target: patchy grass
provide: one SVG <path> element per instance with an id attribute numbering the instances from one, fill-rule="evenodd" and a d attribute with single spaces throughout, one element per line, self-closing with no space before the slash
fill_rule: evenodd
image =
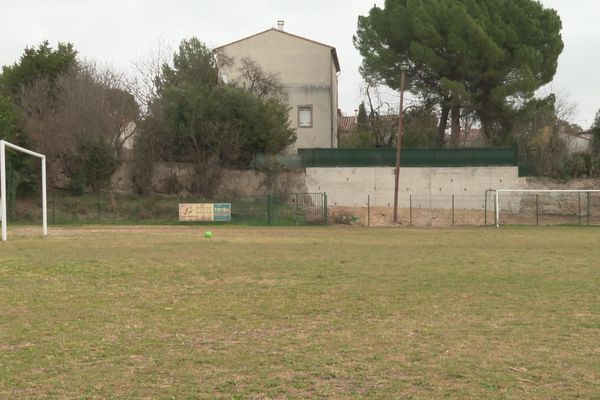
<path id="1" fill-rule="evenodd" d="M 215 238 L 203 240 L 198 229 L 187 227 L 97 227 L 54 230 L 49 238 L 36 237 L 28 231 L 13 232 L 10 242 L 0 244 L 0 398 L 140 398 L 373 398 L 600 399 L 600 255 L 600 230 L 583 228 L 425 229 L 289 228 L 214 228 Z"/>

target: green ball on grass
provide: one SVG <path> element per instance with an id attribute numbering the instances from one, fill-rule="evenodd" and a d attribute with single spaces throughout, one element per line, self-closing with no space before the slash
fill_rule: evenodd
<path id="1" fill-rule="evenodd" d="M 213 237 L 213 233 L 210 231 L 205 231 L 204 236 L 205 238 L 209 239 Z"/>

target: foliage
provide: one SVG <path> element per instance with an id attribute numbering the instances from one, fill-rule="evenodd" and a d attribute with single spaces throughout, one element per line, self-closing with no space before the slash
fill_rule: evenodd
<path id="1" fill-rule="evenodd" d="M 522 161 L 526 164 L 534 164 L 537 174 L 565 180 L 587 176 L 592 176 L 596 174 L 595 161 L 588 155 L 581 153 L 569 154 L 569 139 L 581 132 L 582 128 L 575 124 L 571 123 L 562 118 L 568 118 L 569 110 L 565 111 L 565 101 L 552 94 L 543 98 L 533 99 L 524 104 L 519 111 L 514 114 L 511 124 L 515 132 L 511 137 L 506 137 L 500 144 L 517 147 Z"/>
<path id="2" fill-rule="evenodd" d="M 182 40 L 177 51 L 173 56 L 172 65 L 165 63 L 162 67 L 162 74 L 156 78 L 160 83 L 158 86 L 163 89 L 181 84 L 194 83 L 201 86 L 214 86 L 218 84 L 217 63 L 215 55 L 206 45 L 193 36 L 192 39 Z"/>
<path id="3" fill-rule="evenodd" d="M 16 142 L 19 128 L 19 122 L 18 111 L 11 98 L 0 94 L 0 139 L 12 142 Z"/>
<path id="4" fill-rule="evenodd" d="M 339 146 L 341 148 L 371 148 L 375 147 L 375 138 L 373 134 L 370 130 L 361 129 L 359 130 L 351 131 L 346 135 L 342 136 Z"/>
<path id="5" fill-rule="evenodd" d="M 45 41 L 37 47 L 26 48 L 19 61 L 9 66 L 3 66 L 0 78 L 0 138 L 28 148 L 36 147 L 36 143 L 32 140 L 25 127 L 27 114 L 22 110 L 22 92 L 41 79 L 53 83 L 60 74 L 76 65 L 76 52 L 71 44 L 59 43 L 55 50 Z M 39 170 L 33 161 L 23 157 L 15 157 L 12 162 L 12 167 L 14 171 L 18 196 L 26 195 L 36 190 Z M 47 85 L 45 95 L 52 95 L 52 85 Z"/>
<path id="6" fill-rule="evenodd" d="M 559 178 L 563 176 L 564 164 L 568 156 L 568 148 L 567 143 L 560 133 L 561 120 L 557 117 L 557 101 L 556 96 L 552 94 L 544 98 L 530 100 L 514 115 L 511 123 L 516 133 L 509 137 L 505 137 L 498 144 L 517 147 L 522 161 L 534 164 L 537 174 Z"/>
<path id="7" fill-rule="evenodd" d="M 592 150 L 594 157 L 598 160 L 600 160 L 600 109 L 595 116 L 594 122 L 591 128 L 592 138 Z"/>
<path id="8" fill-rule="evenodd" d="M 12 96 L 18 98 L 22 89 L 41 79 L 45 79 L 53 83 L 59 76 L 77 65 L 77 52 L 71 43 L 59 43 L 56 49 L 52 48 L 48 41 L 44 41 L 37 47 L 26 47 L 19 61 L 10 66 L 3 66 L 0 82 L 0 88 L 4 93 Z"/>
<path id="9" fill-rule="evenodd" d="M 404 130 L 402 142 L 402 147 L 407 149 L 426 148 L 434 147 L 437 133 L 437 117 L 431 108 L 423 107 L 418 107 L 405 110 L 404 121 Z"/>
<path id="10" fill-rule="evenodd" d="M 43 152 L 53 162 L 50 166 L 66 167 L 71 179 L 70 188 L 73 192 L 80 192 L 88 186 L 97 191 L 104 186 L 116 168 L 116 157 L 120 152 L 125 142 L 135 131 L 132 127 L 139 113 L 139 108 L 132 95 L 121 88 L 121 76 L 111 70 L 99 68 L 95 63 L 77 61 L 77 52 L 71 44 L 60 43 L 55 50 L 46 41 L 36 48 L 26 48 L 19 61 L 10 66 L 4 66 L 0 86 L 5 95 L 0 95 L 0 131 L 3 137 L 7 128 L 19 136 L 18 141 L 25 146 Z M 15 167 L 25 182 L 36 180 L 34 169 L 23 163 Z M 59 172 L 56 168 L 49 168 L 49 179 L 51 182 Z"/>
<path id="11" fill-rule="evenodd" d="M 361 102 L 358 109 L 357 122 L 357 127 L 359 131 L 361 130 L 365 130 L 369 129 L 369 120 L 364 102 Z"/>
<path id="12" fill-rule="evenodd" d="M 156 79 L 161 83 L 158 95 L 151 104 L 149 115 L 142 123 L 140 136 L 136 142 L 136 147 L 140 149 L 153 149 L 151 154 L 145 153 L 144 157 L 157 161 L 189 162 L 207 166 L 246 166 L 256 153 L 277 154 L 295 141 L 295 132 L 290 126 L 288 118 L 288 107 L 284 100 L 276 96 L 268 96 L 259 83 L 248 87 L 241 87 L 235 84 L 226 85 L 217 83 L 217 61 L 213 52 L 197 39 L 193 38 L 180 43 L 179 50 L 174 56 L 172 65 L 163 65 L 162 74 Z M 247 72 L 254 71 L 253 77 L 267 76 L 256 74 L 256 65 L 245 64 Z"/>
<path id="13" fill-rule="evenodd" d="M 7 167 L 11 172 L 12 185 L 15 189 L 18 196 L 27 195 L 37 190 L 37 175 L 39 172 L 39 165 L 37 161 L 28 157 L 15 155 L 13 151 L 7 151 Z M 19 109 L 10 97 L 0 94 L 0 139 L 5 140 L 14 144 L 26 147 L 31 149 L 31 144 L 26 136 L 22 133 L 22 117 Z"/>
<path id="14" fill-rule="evenodd" d="M 596 172 L 595 169 L 594 161 L 591 154 L 587 153 L 575 153 L 568 156 L 565 160 L 562 166 L 561 171 L 562 179 L 567 180 L 574 178 L 584 178 L 591 177 Z"/>
<path id="15" fill-rule="evenodd" d="M 58 76 L 53 83 L 41 78 L 22 91 L 21 106 L 25 114 L 24 127 L 29 136 L 39 149 L 50 158 L 63 159 L 75 152 L 81 144 L 101 139 L 112 145 L 116 154 L 120 153 L 126 140 L 135 132 L 128 127 L 137 120 L 139 109 L 132 95 L 120 88 L 120 77 L 112 71 L 102 69 L 91 63 L 82 64 L 76 69 L 72 69 Z M 54 87 L 51 94 L 49 87 Z"/>
<path id="16" fill-rule="evenodd" d="M 476 112 L 487 134 L 494 140 L 502 140 L 506 133 L 507 123 L 520 102 L 529 99 L 535 90 L 552 79 L 556 70 L 558 57 L 563 48 L 560 32 L 562 22 L 554 10 L 546 9 L 536 0 L 446 0 L 442 1 L 386 0 L 384 8 L 374 6 L 368 15 L 359 17 L 357 34 L 354 38 L 355 45 L 363 57 L 361 72 L 368 81 L 382 82 L 397 90 L 400 85 L 400 65 L 404 60 L 410 63 L 409 89 L 425 99 L 437 102 L 441 108 L 441 119 L 437 136 L 443 140 L 448 115 L 451 109 L 454 118 L 459 118 L 461 108 L 472 107 Z"/>
<path id="17" fill-rule="evenodd" d="M 74 155 L 70 156 L 66 164 L 71 180 L 69 190 L 74 194 L 83 194 L 84 188 L 89 186 L 95 193 L 107 187 L 110 183 L 110 179 L 120 164 L 111 146 L 104 141 L 99 140 L 82 143 L 78 148 L 78 150 Z"/>
<path id="18" fill-rule="evenodd" d="M 364 103 L 360 104 L 358 116 L 358 125 L 357 129 L 342 137 L 339 147 L 346 148 L 359 148 L 390 147 L 395 146 L 398 130 L 398 116 L 393 114 L 380 116 L 376 114 L 371 118 L 366 117 L 366 110 L 364 110 Z M 408 107 L 404 113 L 404 127 L 402 143 L 402 148 L 430 148 L 434 146 L 437 129 L 437 117 L 432 109 L 428 107 Z M 365 112 L 365 117 L 361 117 L 361 107 Z M 366 118 L 366 122 L 360 122 L 362 118 Z"/>

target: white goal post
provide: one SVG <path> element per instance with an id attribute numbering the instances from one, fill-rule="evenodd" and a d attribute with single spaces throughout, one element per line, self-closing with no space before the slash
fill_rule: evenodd
<path id="1" fill-rule="evenodd" d="M 48 231 L 47 226 L 47 207 L 46 184 L 46 159 L 45 155 L 40 154 L 2 140 L 0 140 L 0 208 L 1 230 L 1 235 L 2 241 L 7 241 L 7 201 L 6 178 L 6 147 L 41 159 L 42 181 L 42 213 L 43 235 L 46 236 Z"/>
<path id="2" fill-rule="evenodd" d="M 542 189 L 538 190 L 524 189 L 496 189 L 495 192 L 495 198 L 496 220 L 496 227 L 500 228 L 500 203 L 499 199 L 501 193 L 600 193 L 600 190 L 562 190 Z"/>

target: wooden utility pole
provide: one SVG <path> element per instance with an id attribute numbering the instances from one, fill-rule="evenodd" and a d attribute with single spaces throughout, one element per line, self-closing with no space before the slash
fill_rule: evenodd
<path id="1" fill-rule="evenodd" d="M 394 224 L 398 224 L 398 205 L 399 183 L 400 164 L 401 158 L 401 146 L 403 131 L 404 125 L 403 127 L 404 120 L 403 116 L 404 108 L 404 95 L 405 77 L 405 73 L 408 69 L 408 65 L 404 63 L 401 66 L 400 98 L 399 121 L 396 155 L 395 178 L 394 206 L 394 216 L 393 220 Z"/>

